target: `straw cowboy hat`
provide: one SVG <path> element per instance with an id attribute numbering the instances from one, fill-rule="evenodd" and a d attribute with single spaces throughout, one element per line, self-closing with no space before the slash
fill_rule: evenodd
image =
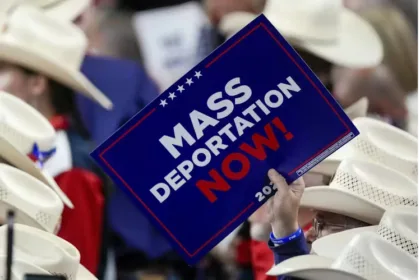
<path id="1" fill-rule="evenodd" d="M 13 166 L 33 176 L 53 189 L 68 207 L 73 208 L 73 204 L 50 175 L 42 171 L 39 165 L 55 152 L 55 132 L 52 126 L 41 114 L 28 104 L 13 95 L 0 91 L 0 160 L 2 159 Z"/>
<path id="2" fill-rule="evenodd" d="M 48 15 L 61 20 L 73 21 L 80 15 L 90 6 L 91 0 L 24 0 L 23 3 L 28 4 L 34 5 L 44 10 Z"/>
<path id="3" fill-rule="evenodd" d="M 372 161 L 386 166 L 400 172 L 417 182 L 418 172 L 418 162 L 417 153 L 418 142 L 416 137 L 404 131 L 384 122 L 370 118 L 362 117 L 352 121 L 360 133 L 357 137 L 340 149 L 314 167 L 311 171 L 328 175 L 332 175 L 341 161 L 348 158 L 355 158 Z"/>
<path id="4" fill-rule="evenodd" d="M 353 120 L 354 119 L 361 117 L 365 117 L 367 114 L 369 103 L 369 102 L 367 97 L 362 97 L 351 105 L 344 109 L 345 112 L 349 118 Z"/>
<path id="5" fill-rule="evenodd" d="M 30 261 L 26 261 L 13 259 L 12 265 L 11 268 L 11 280 L 20 280 L 25 279 L 25 275 L 29 274 L 44 275 L 52 275 L 49 272 L 36 265 L 32 264 Z M 7 273 L 6 269 L 6 265 L 1 265 L 0 268 L 0 278 L 3 279 L 7 279 L 6 277 Z M 6 264 L 6 261 L 7 257 L 5 256 L 0 256 L 0 263 L 2 264 Z"/>
<path id="6" fill-rule="evenodd" d="M 81 92 L 102 106 L 107 109 L 112 109 L 112 102 L 80 72 L 81 64 L 84 58 L 87 47 L 87 39 L 82 30 L 70 22 L 57 20 L 47 15 L 41 10 L 33 6 L 27 5 L 18 5 L 8 16 L 4 27 L 0 35 L 0 60 L 5 61 L 22 66 L 41 73 L 70 88 L 77 92 Z"/>
<path id="7" fill-rule="evenodd" d="M 381 165 L 375 163 L 353 159 L 345 159 L 339 166 L 329 186 L 315 186 L 305 189 L 301 199 L 301 207 L 341 214 L 373 225 L 378 224 L 384 213 L 388 209 L 393 206 L 403 205 L 412 206 L 418 206 L 418 202 L 417 191 L 418 187 L 416 183 L 400 173 Z"/>
<path id="8" fill-rule="evenodd" d="M 56 193 L 43 183 L 26 173 L 20 170 L 6 164 L 0 163 L 0 220 L 6 221 L 6 214 L 8 209 L 13 209 L 17 211 L 16 222 L 24 224 L 50 232 L 56 232 L 61 221 L 61 215 L 64 207 L 62 202 Z"/>
<path id="9" fill-rule="evenodd" d="M 334 64 L 347 67 L 362 68 L 379 65 L 382 60 L 383 56 L 383 49 L 381 40 L 371 25 L 353 12 L 343 6 L 342 1 L 332 0 L 267 0 L 263 13 L 279 31 L 292 45 L 310 52 Z M 246 12 L 234 12 L 228 14 L 222 18 L 218 28 L 227 35 L 232 35 L 254 19 L 257 15 Z"/>
<path id="10" fill-rule="evenodd" d="M 53 234 L 21 224 L 14 224 L 14 259 L 29 262 L 45 270 L 54 275 L 62 275 L 71 280 L 94 280 L 98 279 L 84 267 L 80 263 L 80 252 L 73 245 L 61 238 Z M 0 226 L 0 248 L 6 248 L 7 225 Z"/>
<path id="11" fill-rule="evenodd" d="M 339 256 L 335 260 L 320 256 L 314 255 L 306 255 L 291 258 L 280 263 L 266 273 L 273 276 L 286 275 L 302 279 L 313 280 L 339 279 L 342 280 L 398 280 L 417 279 L 417 260 L 409 254 L 373 233 L 367 232 L 355 236 Z"/>
<path id="12" fill-rule="evenodd" d="M 377 234 L 381 237 L 397 246 L 411 255 L 416 258 L 418 258 L 418 213 L 418 207 L 398 206 L 387 210 L 378 225 L 347 230 L 338 233 L 330 234 L 324 237 L 318 239 L 312 243 L 312 252 L 318 255 L 334 259 L 336 259 L 345 247 L 351 241 L 354 236 L 363 232 L 372 232 Z"/>

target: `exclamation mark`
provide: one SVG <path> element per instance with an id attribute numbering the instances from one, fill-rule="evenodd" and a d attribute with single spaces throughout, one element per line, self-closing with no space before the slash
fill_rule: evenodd
<path id="1" fill-rule="evenodd" d="M 277 117 L 275 118 L 274 118 L 272 122 L 278 129 L 284 133 L 286 140 L 290 141 L 294 137 L 292 133 L 288 131 L 287 130 L 285 126 L 281 120 Z"/>

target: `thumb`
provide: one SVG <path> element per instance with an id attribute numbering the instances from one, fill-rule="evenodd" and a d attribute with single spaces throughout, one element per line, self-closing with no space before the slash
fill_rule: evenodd
<path id="1" fill-rule="evenodd" d="M 270 180 L 276 187 L 279 193 L 282 193 L 289 188 L 283 176 L 278 173 L 275 169 L 270 169 L 268 173 L 268 176 Z"/>
<path id="2" fill-rule="evenodd" d="M 291 191 L 297 194 L 302 194 L 305 188 L 305 183 L 302 177 L 300 177 L 290 185 L 290 187 Z"/>

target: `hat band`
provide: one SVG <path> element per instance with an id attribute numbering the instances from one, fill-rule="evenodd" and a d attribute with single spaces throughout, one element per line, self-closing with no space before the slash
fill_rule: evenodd
<path id="1" fill-rule="evenodd" d="M 414 191 L 412 196 L 407 196 L 394 194 L 361 180 L 358 177 L 338 169 L 331 185 L 336 188 L 345 190 L 346 191 L 352 193 L 384 208 L 395 206 L 399 205 L 418 206 L 417 195 Z"/>
<path id="2" fill-rule="evenodd" d="M 346 250 L 345 256 L 341 260 L 337 260 L 332 266 L 334 268 L 342 269 L 348 272 L 354 273 L 364 278 L 369 279 L 382 279 L 378 278 L 383 274 L 375 265 L 371 263 L 361 254 L 357 251 L 353 249 Z"/>
<path id="3" fill-rule="evenodd" d="M 384 224 L 379 224 L 379 226 L 377 230 L 378 235 L 382 237 L 395 245 L 408 253 L 416 258 L 418 258 L 418 243 L 414 242 L 407 238 L 403 236 L 392 228 Z"/>
<path id="4" fill-rule="evenodd" d="M 31 151 L 27 156 L 40 168 L 42 169 L 44 163 L 54 155 L 56 151 L 56 149 L 55 147 L 47 151 L 41 151 L 38 146 L 35 142 Z"/>
<path id="5" fill-rule="evenodd" d="M 413 179 L 414 177 L 417 182 L 418 172 L 418 167 L 417 163 L 413 163 L 411 162 L 392 155 L 377 146 L 373 144 L 367 139 L 366 140 L 361 133 L 358 138 L 357 136 L 352 143 L 354 145 L 353 147 L 374 161 L 390 167 L 403 173 L 409 176 Z"/>

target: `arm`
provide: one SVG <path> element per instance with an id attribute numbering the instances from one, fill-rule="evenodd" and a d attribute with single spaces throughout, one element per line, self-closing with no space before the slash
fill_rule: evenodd
<path id="1" fill-rule="evenodd" d="M 300 201 L 302 195 L 305 187 L 305 184 L 302 178 L 300 178 L 290 185 L 287 184 L 282 176 L 274 170 L 270 170 L 268 174 L 271 182 L 275 184 L 277 191 L 274 197 L 267 202 L 267 211 L 273 235 L 268 244 L 274 254 L 275 264 L 278 264 L 285 260 L 299 255 L 308 254 L 309 252 L 304 235 L 302 231 L 296 237 L 295 233 L 299 230 L 298 220 L 298 216 Z M 286 276 L 278 275 L 278 280 L 295 280 L 296 278 Z"/>

